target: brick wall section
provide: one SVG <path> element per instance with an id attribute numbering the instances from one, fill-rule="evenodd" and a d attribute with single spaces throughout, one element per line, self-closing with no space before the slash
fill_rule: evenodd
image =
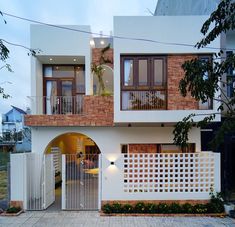
<path id="1" fill-rule="evenodd" d="M 102 53 L 101 50 L 102 52 L 102 48 L 93 48 L 92 51 L 92 63 L 97 64 L 99 65 L 99 61 Z M 112 64 L 110 63 L 105 64 L 111 67 L 112 69 L 113 67 L 113 49 L 110 49 L 106 51 L 104 57 L 112 61 Z"/>
<path id="2" fill-rule="evenodd" d="M 168 91 L 168 102 L 167 109 L 170 110 L 194 110 L 199 108 L 198 103 L 195 99 L 190 96 L 192 95 L 188 95 L 185 97 L 182 96 L 179 91 L 179 83 L 182 78 L 183 78 L 184 74 L 184 70 L 182 69 L 182 65 L 186 60 L 190 60 L 197 57 L 196 55 L 170 55 L 167 57 L 167 61 Z"/>
<path id="3" fill-rule="evenodd" d="M 129 153 L 157 153 L 157 146 L 154 144 L 129 144 Z"/>
<path id="4" fill-rule="evenodd" d="M 84 110 L 83 114 L 73 115 L 25 115 L 25 125 L 30 126 L 114 126 L 113 119 L 113 96 L 84 96 L 83 109 Z"/>

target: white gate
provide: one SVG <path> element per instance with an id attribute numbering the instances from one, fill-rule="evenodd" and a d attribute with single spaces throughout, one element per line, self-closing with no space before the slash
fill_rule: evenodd
<path id="1" fill-rule="evenodd" d="M 55 184 L 54 168 L 53 161 L 53 155 L 50 154 L 46 155 L 35 153 L 25 153 L 26 165 L 25 173 L 26 179 L 26 210 L 41 210 L 45 209 L 52 204 L 55 200 L 55 194 L 54 190 Z"/>
<path id="2" fill-rule="evenodd" d="M 99 172 L 99 154 L 88 154 L 90 155 L 79 153 L 81 154 L 70 154 L 62 155 L 62 209 L 71 210 L 98 210 Z"/>

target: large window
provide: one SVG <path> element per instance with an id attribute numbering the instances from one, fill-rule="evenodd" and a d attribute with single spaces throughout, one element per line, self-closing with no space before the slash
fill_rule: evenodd
<path id="1" fill-rule="evenodd" d="M 231 66 L 230 66 L 227 72 L 227 96 L 230 98 L 234 96 L 235 92 L 235 69 Z M 227 51 L 229 52 L 226 52 L 227 57 L 230 57 L 231 56 L 233 52 L 231 51 Z"/>
<path id="2" fill-rule="evenodd" d="M 211 99 L 209 99 L 205 102 L 199 101 L 199 109 L 202 110 L 212 109 L 213 107 L 213 100 Z M 211 62 L 211 58 L 212 59 L 210 55 L 201 55 L 200 57 L 199 55 L 199 60 L 203 63 Z M 203 76 L 203 80 L 205 81 L 208 80 L 209 76 L 209 73 L 207 72 L 205 72 Z"/>
<path id="3" fill-rule="evenodd" d="M 121 87 L 122 99 L 121 110 L 149 110 L 166 109 L 166 58 L 163 56 L 142 56 L 121 56 Z"/>
<path id="4" fill-rule="evenodd" d="M 81 112 L 82 104 L 82 97 L 85 92 L 85 74 L 84 65 L 44 65 L 43 69 L 44 85 L 44 98 L 43 96 L 44 104 L 44 109 L 46 114 L 76 114 Z"/>

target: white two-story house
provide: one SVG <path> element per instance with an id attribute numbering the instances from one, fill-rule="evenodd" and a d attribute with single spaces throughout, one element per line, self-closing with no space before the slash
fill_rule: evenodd
<path id="1" fill-rule="evenodd" d="M 185 61 L 194 58 L 210 59 L 214 49 L 196 49 L 192 46 L 201 38 L 200 27 L 207 17 L 201 16 L 149 16 L 114 17 L 113 37 L 93 37 L 89 26 L 71 26 L 51 27 L 39 25 L 31 25 L 31 47 L 42 51 L 31 59 L 31 91 L 32 114 L 25 117 L 25 124 L 32 128 L 32 154 L 11 156 L 12 175 L 12 184 L 11 199 L 13 203 L 20 202 L 27 210 L 45 209 L 56 201 L 61 201 L 60 209 L 71 210 L 99 209 L 103 204 L 114 201 L 125 202 L 150 201 L 154 202 L 167 201 L 181 201 L 186 202 L 209 201 L 210 188 L 220 192 L 220 155 L 209 151 L 201 151 L 200 128 L 194 128 L 190 131 L 188 149 L 182 150 L 173 143 L 173 126 L 184 117 L 192 113 L 198 114 L 195 119 L 200 120 L 204 114 L 217 112 L 218 104 L 209 100 L 203 104 L 188 96 L 184 98 L 179 93 L 178 84 L 184 73 L 181 66 Z M 95 65 L 103 65 L 101 80 L 91 68 Z M 219 39 L 210 44 L 214 47 L 220 47 Z M 54 185 L 59 179 L 63 182 L 55 189 Z M 215 121 L 220 121 L 220 116 L 216 115 Z M 60 192 L 55 197 L 55 190 L 60 190 Z M 20 169 L 20 163 L 24 164 L 24 168 Z"/>

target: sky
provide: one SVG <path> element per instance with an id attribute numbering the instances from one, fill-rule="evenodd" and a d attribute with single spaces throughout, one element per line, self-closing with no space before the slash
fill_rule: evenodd
<path id="1" fill-rule="evenodd" d="M 137 15 L 150 16 L 148 9 L 152 12 L 154 12 L 158 0 L 74 0 L 68 0 L 64 1 L 60 0 L 40 0 L 36 1 L 24 0 L 0 0 L 0 11 L 22 17 L 28 18 L 34 20 L 52 24 L 63 25 L 90 25 L 93 33 L 103 31 L 103 34 L 108 34 L 112 31 L 113 21 L 113 16 L 135 16 Z M 0 114 L 6 113 L 10 109 L 12 104 L 25 110 L 25 108 L 30 106 L 30 99 L 26 97 L 30 95 L 30 58 L 26 49 L 19 47 L 8 45 L 6 45 L 10 51 L 10 59 L 6 62 L 11 65 L 13 72 L 11 73 L 4 69 L 0 70 L 0 86 L 4 88 L 6 93 L 12 96 L 6 100 L 0 98 Z M 4 23 L 3 18 L 0 17 L 0 38 L 10 42 L 30 47 L 30 30 L 29 32 L 30 22 L 24 21 L 6 16 L 3 17 L 7 22 L 7 24 Z M 0 67 L 2 66 L 2 62 L 0 62 Z"/>

